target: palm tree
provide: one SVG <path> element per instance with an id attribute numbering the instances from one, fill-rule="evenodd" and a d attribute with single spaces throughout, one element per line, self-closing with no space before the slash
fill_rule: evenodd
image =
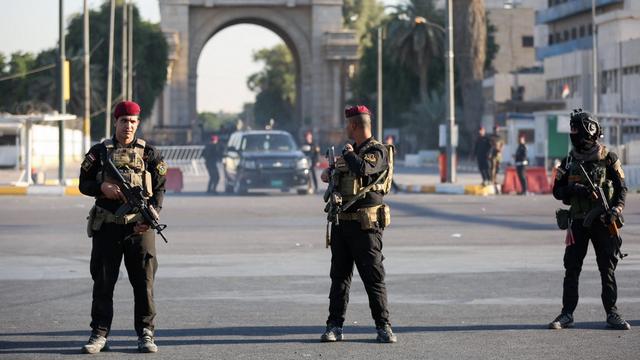
<path id="1" fill-rule="evenodd" d="M 454 15 L 454 24 L 455 56 L 459 77 L 459 85 L 461 90 L 463 115 L 463 129 L 470 135 L 479 126 L 483 112 L 482 81 L 484 77 L 484 69 L 486 54 L 487 31 L 484 0 L 455 0 L 453 5 Z"/>
<path id="2" fill-rule="evenodd" d="M 396 10 L 388 24 L 387 50 L 391 52 L 391 59 L 410 69 L 419 77 L 419 88 L 420 102 L 426 102 L 429 94 L 429 83 L 428 72 L 430 63 L 434 58 L 442 62 L 443 54 L 443 34 L 442 27 L 438 24 L 441 18 L 435 9 L 432 0 L 411 0 L 405 4 L 396 6 Z"/>

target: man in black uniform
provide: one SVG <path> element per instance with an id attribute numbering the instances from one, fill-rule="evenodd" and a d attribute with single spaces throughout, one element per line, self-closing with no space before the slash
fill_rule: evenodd
<path id="1" fill-rule="evenodd" d="M 96 197 L 95 204 L 90 213 L 88 227 L 89 236 L 93 237 L 90 265 L 90 271 L 94 282 L 91 316 L 91 335 L 88 342 L 81 350 L 86 353 L 98 353 L 105 347 L 111 326 L 113 314 L 113 290 L 118 277 L 120 265 L 123 257 L 129 280 L 133 288 L 135 301 L 134 320 L 135 329 L 138 336 L 138 351 L 143 352 L 157 352 L 153 334 L 154 328 L 155 307 L 153 299 L 153 283 L 158 264 L 156 258 L 155 235 L 136 213 L 116 217 L 115 212 L 126 200 L 117 182 L 105 165 L 108 156 L 126 180 L 131 182 L 132 186 L 140 185 L 144 188 L 149 204 L 159 211 L 161 211 L 165 188 L 165 176 L 167 167 L 159 152 L 143 140 L 135 137 L 139 121 L 140 107 L 135 102 L 123 101 L 114 108 L 115 132 L 113 137 L 93 146 L 86 155 L 81 167 L 79 189 L 84 195 Z"/>
<path id="2" fill-rule="evenodd" d="M 207 187 L 207 193 L 217 194 L 217 188 L 219 180 L 218 162 L 219 162 L 222 156 L 222 151 L 220 147 L 218 135 L 212 135 L 210 143 L 206 145 L 202 155 L 205 160 L 205 164 L 209 175 L 209 181 Z"/>
<path id="3" fill-rule="evenodd" d="M 313 140 L 313 134 L 310 130 L 305 133 L 305 142 L 302 146 L 301 149 L 309 161 L 309 175 L 313 184 L 313 192 L 317 192 L 318 186 L 317 179 L 315 171 L 315 167 L 318 161 L 319 157 L 320 149 L 317 145 Z"/>
<path id="4" fill-rule="evenodd" d="M 474 148 L 474 152 L 477 160 L 478 168 L 482 178 L 482 185 L 484 186 L 489 184 L 491 180 L 489 162 L 490 158 L 491 144 L 489 139 L 486 135 L 485 128 L 481 126 L 478 130 L 478 136 Z"/>
<path id="5" fill-rule="evenodd" d="M 523 134 L 519 139 L 519 145 L 514 156 L 515 162 L 516 170 L 522 189 L 520 195 L 527 195 L 527 187 L 526 170 L 528 163 L 527 148 L 525 144 L 526 140 Z"/>
<path id="6" fill-rule="evenodd" d="M 339 224 L 332 224 L 330 242 L 332 255 L 330 275 L 331 281 L 329 315 L 325 332 L 321 337 L 321 341 L 330 342 L 343 340 L 343 326 L 349 295 L 354 263 L 358 270 L 367 292 L 372 316 L 375 321 L 377 332 L 377 341 L 385 343 L 393 343 L 398 340 L 392 331 L 389 319 L 382 250 L 382 238 L 383 230 L 389 223 L 389 208 L 383 204 L 383 195 L 389 192 L 393 167 L 392 159 L 387 148 L 372 137 L 370 111 L 364 106 L 346 108 L 346 134 L 356 143 L 346 143 L 341 158 L 337 159 L 335 171 L 339 171 L 339 180 L 335 187 L 346 206 L 353 198 L 359 198 L 352 206 L 338 213 Z M 325 170 L 320 178 L 325 182 L 329 181 L 329 171 Z"/>
<path id="7" fill-rule="evenodd" d="M 570 124 L 571 130 L 570 137 L 573 147 L 568 157 L 564 159 L 558 169 L 553 188 L 553 194 L 555 198 L 570 206 L 564 261 L 565 273 L 563 291 L 563 308 L 560 314 L 549 324 L 549 328 L 554 329 L 568 328 L 574 325 L 573 314 L 578 302 L 578 280 L 590 239 L 595 250 L 598 268 L 601 276 L 602 290 L 601 296 L 604 308 L 607 314 L 606 322 L 608 327 L 627 331 L 631 327 L 619 314 L 616 307 L 617 287 L 614 272 L 618 261 L 616 257 L 617 247 L 617 239 L 611 237 L 608 228 L 609 222 L 618 220 L 624 208 L 626 191 L 624 175 L 619 158 L 616 154 L 607 150 L 598 140 L 602 133 L 600 126 L 594 115 L 576 109 L 571 115 Z M 610 213 L 595 218 L 590 224 L 585 220 L 591 218 L 591 211 L 598 208 L 598 194 L 592 191 L 580 165 L 584 168 L 593 183 L 602 187 L 610 205 Z"/>

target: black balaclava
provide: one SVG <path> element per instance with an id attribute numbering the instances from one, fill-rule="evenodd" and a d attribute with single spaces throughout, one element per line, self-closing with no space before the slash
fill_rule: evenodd
<path id="1" fill-rule="evenodd" d="M 570 122 L 571 131 L 570 136 L 571 142 L 573 146 L 577 151 L 582 152 L 592 149 L 597 143 L 598 138 L 601 136 L 601 128 L 596 118 L 592 114 L 582 111 L 582 109 L 577 109 L 572 112 Z"/>

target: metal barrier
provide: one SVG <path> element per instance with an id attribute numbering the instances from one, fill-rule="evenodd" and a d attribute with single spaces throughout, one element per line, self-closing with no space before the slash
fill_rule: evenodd
<path id="1" fill-rule="evenodd" d="M 162 154 L 169 168 L 179 168 L 184 176 L 207 176 L 208 174 L 202 154 L 205 147 L 202 145 L 192 145 L 188 146 L 160 146 L 156 147 Z"/>

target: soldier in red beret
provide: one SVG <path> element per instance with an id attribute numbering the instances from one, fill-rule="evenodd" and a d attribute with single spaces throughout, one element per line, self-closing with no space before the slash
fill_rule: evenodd
<path id="1" fill-rule="evenodd" d="M 158 264 L 156 259 L 155 234 L 136 212 L 115 215 L 126 200 L 119 183 L 105 166 L 107 159 L 112 161 L 125 180 L 133 186 L 143 187 L 147 203 L 160 212 L 163 202 L 167 166 L 159 152 L 136 135 L 139 122 L 140 106 L 131 100 L 118 103 L 113 111 L 115 130 L 113 137 L 93 146 L 85 156 L 81 166 L 79 188 L 84 195 L 95 197 L 95 204 L 90 212 L 87 229 L 89 237 L 93 237 L 90 265 L 90 271 L 94 282 L 91 316 L 91 337 L 81 350 L 85 353 L 97 353 L 107 346 L 107 338 L 110 332 L 113 313 L 113 290 L 119 274 L 119 269 L 123 258 L 134 293 L 135 308 L 134 313 L 135 330 L 138 336 L 138 351 L 143 352 L 158 352 L 154 340 L 154 318 L 156 314 L 153 298 L 153 283 Z"/>
<path id="2" fill-rule="evenodd" d="M 331 199 L 338 198 L 343 200 L 337 215 L 337 220 L 331 224 L 330 246 L 332 254 L 330 275 L 331 281 L 329 314 L 326 329 L 320 339 L 324 342 L 343 341 L 343 329 L 354 265 L 355 263 L 368 295 L 371 313 L 376 325 L 378 342 L 393 343 L 398 340 L 390 325 L 382 250 L 382 237 L 384 228 L 390 224 L 389 207 L 383 203 L 383 196 L 388 193 L 391 187 L 393 171 L 393 145 L 386 146 L 373 138 L 371 128 L 371 113 L 364 105 L 349 107 L 345 110 L 347 137 L 355 142 L 345 144 L 340 158 L 336 162 L 333 176 L 328 168 L 321 175 L 321 180 L 327 183 L 332 176 Z"/>

